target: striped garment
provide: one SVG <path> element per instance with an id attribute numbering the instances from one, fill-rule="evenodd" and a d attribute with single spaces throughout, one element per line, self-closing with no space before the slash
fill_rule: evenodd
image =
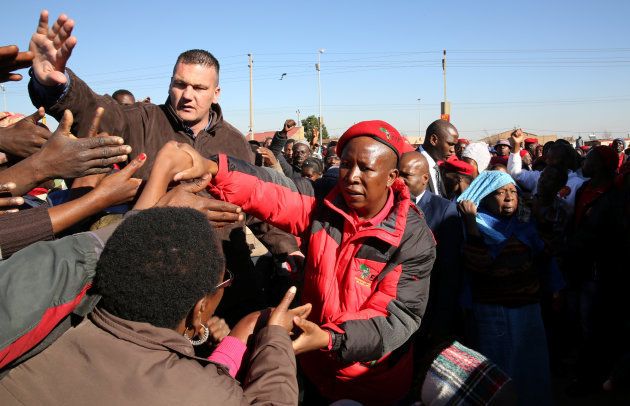
<path id="1" fill-rule="evenodd" d="M 454 341 L 437 355 L 433 361 L 425 377 L 421 391 L 421 400 L 424 405 L 487 405 L 495 396 L 511 379 L 492 362 L 482 355 L 456 341 Z"/>

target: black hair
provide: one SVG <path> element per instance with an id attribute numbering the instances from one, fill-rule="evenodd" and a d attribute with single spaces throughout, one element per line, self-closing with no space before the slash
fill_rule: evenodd
<path id="1" fill-rule="evenodd" d="M 124 89 L 120 89 L 113 92 L 112 97 L 112 98 L 116 99 L 118 96 L 122 96 L 127 95 L 133 97 L 131 98 L 135 98 L 133 94 L 128 90 Z"/>
<path id="2" fill-rule="evenodd" d="M 114 232 L 105 246 L 96 268 L 95 289 L 103 297 L 98 305 L 115 316 L 131 321 L 146 322 L 158 327 L 173 329 L 204 296 L 214 291 L 219 282 L 224 266 L 224 260 L 213 229 L 204 215 L 190 208 L 152 208 L 141 212 L 126 219 Z"/>
<path id="3" fill-rule="evenodd" d="M 188 50 L 180 54 L 177 59 L 175 66 L 180 63 L 187 64 L 197 65 L 201 65 L 209 67 L 214 67 L 216 71 L 217 75 L 217 83 L 218 81 L 220 66 L 219 61 L 209 52 L 205 50 L 197 49 L 191 49 L 193 50 Z"/>
<path id="4" fill-rule="evenodd" d="M 572 170 L 576 170 L 578 167 L 579 159 L 579 155 L 571 145 L 567 142 L 558 142 L 561 140 L 557 140 L 555 144 L 550 147 L 548 153 L 552 151 L 561 153 L 561 159 L 562 165 L 568 169 Z"/>
<path id="5" fill-rule="evenodd" d="M 562 185 L 566 185 L 566 184 L 568 180 L 568 173 L 567 169 L 557 165 L 549 165 L 544 168 L 543 172 L 546 171 L 552 171 L 557 178 L 558 184 Z"/>
<path id="6" fill-rule="evenodd" d="M 322 174 L 323 172 L 323 163 L 317 158 L 313 157 L 310 157 L 306 158 L 302 165 L 302 169 L 307 168 L 309 167 L 313 169 L 314 172 L 318 174 Z"/>
<path id="7" fill-rule="evenodd" d="M 438 119 L 433 122 L 427 127 L 423 144 L 423 146 L 427 146 L 431 145 L 430 142 L 430 137 L 434 134 L 440 138 L 442 138 L 448 134 L 448 129 L 456 129 L 451 123 L 447 121 L 442 119 Z"/>
<path id="8" fill-rule="evenodd" d="M 543 156 L 546 156 L 549 150 L 555 145 L 555 141 L 549 141 L 545 143 L 543 147 Z"/>

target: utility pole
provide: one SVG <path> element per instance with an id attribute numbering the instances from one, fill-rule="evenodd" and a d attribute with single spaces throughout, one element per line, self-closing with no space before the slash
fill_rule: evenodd
<path id="1" fill-rule="evenodd" d="M 443 57 L 442 61 L 443 73 L 444 95 L 444 100 L 441 104 L 441 119 L 448 121 L 450 121 L 450 102 L 447 101 L 447 91 L 446 68 L 447 65 L 446 60 L 446 50 L 443 50 Z"/>
<path id="2" fill-rule="evenodd" d="M 419 110 L 418 112 L 419 127 L 419 137 L 423 136 L 422 135 L 421 115 L 421 98 L 417 98 Z"/>
<path id="3" fill-rule="evenodd" d="M 299 109 L 296 111 L 297 115 L 297 127 L 300 127 L 301 126 L 300 115 L 300 111 Z"/>
<path id="4" fill-rule="evenodd" d="M 248 63 L 250 78 L 250 90 L 249 113 L 249 130 L 250 140 L 254 140 L 254 127 L 253 104 L 253 57 L 251 53 L 248 56 Z"/>
<path id="5" fill-rule="evenodd" d="M 316 65 L 317 74 L 318 80 L 318 86 L 319 108 L 319 117 L 318 121 L 319 137 L 319 146 L 323 145 L 322 119 L 322 106 L 321 87 L 320 70 L 321 72 L 320 65 L 320 59 L 321 55 L 326 50 L 322 49 L 318 49 L 318 61 Z"/>
<path id="6" fill-rule="evenodd" d="M 7 104 L 6 93 L 6 89 L 5 85 L 0 85 L 1 91 L 2 89 L 3 97 L 4 107 L 4 111 L 8 111 Z"/>

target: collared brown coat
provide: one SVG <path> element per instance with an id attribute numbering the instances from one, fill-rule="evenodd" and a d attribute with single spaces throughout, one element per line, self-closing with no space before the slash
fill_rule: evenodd
<path id="1" fill-rule="evenodd" d="M 187 339 L 172 330 L 153 326 L 147 323 L 127 321 L 114 316 L 101 309 L 96 309 L 83 323 L 67 332 L 46 350 L 15 368 L 0 383 L 0 404 L 5 405 L 180 405 L 235 405 L 254 404 L 297 405 L 298 391 L 296 376 L 296 364 L 289 336 L 283 328 L 278 326 L 265 327 L 258 333 L 254 349 L 250 356 L 250 366 L 242 387 L 220 366 L 195 357 L 193 347 Z"/>

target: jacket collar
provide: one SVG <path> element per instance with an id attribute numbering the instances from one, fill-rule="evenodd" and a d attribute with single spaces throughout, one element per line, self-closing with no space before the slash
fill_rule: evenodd
<path id="1" fill-rule="evenodd" d="M 393 204 L 389 211 L 379 223 L 357 231 L 356 228 L 356 221 L 350 213 L 351 209 L 347 206 L 343 198 L 338 185 L 328 194 L 324 200 L 324 204 L 334 211 L 341 215 L 355 229 L 356 232 L 353 238 L 372 237 L 380 239 L 394 246 L 399 246 L 405 230 L 408 211 L 410 207 L 411 201 L 408 189 L 401 179 L 397 178 L 389 190 L 390 195 L 393 195 Z"/>
<path id="2" fill-rule="evenodd" d="M 138 322 L 126 320 L 115 316 L 98 306 L 89 316 L 90 320 L 98 327 L 119 339 L 127 341 L 145 348 L 154 350 L 171 351 L 186 357 L 208 362 L 205 358 L 196 357 L 193 346 L 185 337 L 170 329 L 157 327 L 145 322 Z"/>
<path id="3" fill-rule="evenodd" d="M 192 129 L 184 124 L 184 123 L 179 117 L 170 102 L 170 95 L 161 107 L 167 116 L 174 129 L 184 132 L 192 138 L 196 136 L 192 131 Z M 208 124 L 204 129 L 204 131 L 212 135 L 213 135 L 216 129 L 223 121 L 222 111 L 219 104 L 212 104 L 209 113 L 209 120 Z"/>

